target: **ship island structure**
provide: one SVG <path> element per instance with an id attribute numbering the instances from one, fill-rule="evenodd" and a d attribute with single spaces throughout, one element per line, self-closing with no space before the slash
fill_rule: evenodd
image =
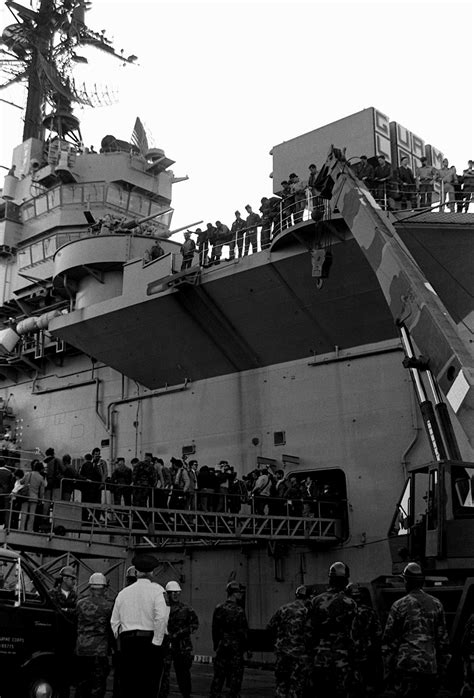
<path id="1" fill-rule="evenodd" d="M 150 452 L 164 460 L 185 455 L 212 467 L 224 458 L 241 477 L 261 467 L 313 478 L 333 492 L 335 501 L 312 516 L 256 515 L 244 506 L 238 514 L 167 511 L 150 520 L 144 514 L 115 529 L 113 507 L 104 499 L 95 525 L 84 526 L 81 503 L 56 503 L 47 534 L 0 530 L 0 542 L 28 551 L 46 566 L 70 554 L 113 568 L 111 575 L 119 587 L 123 570 L 136 549 L 153 550 L 162 564 L 163 578 L 185 581 L 184 594 L 202 619 L 195 646 L 199 655 L 210 655 L 210 612 L 230 578 L 247 584 L 246 607 L 256 646 L 274 609 L 289 600 L 298 583 L 324 585 L 329 564 L 340 558 L 350 566 L 352 579 L 368 584 L 407 559 L 401 540 L 400 497 L 410 472 L 447 460 L 464 464 L 447 468 L 454 482 L 469 482 L 468 491 L 457 489 L 464 525 L 470 548 L 456 551 L 456 570 L 472 565 L 474 539 L 470 527 L 473 508 L 472 346 L 473 316 L 472 290 L 473 215 L 435 210 L 383 211 L 343 163 L 362 155 L 384 155 L 395 168 L 405 154 L 415 169 L 423 157 L 439 168 L 444 153 L 372 107 L 275 146 L 272 151 L 274 192 L 291 171 L 305 175 L 311 162 L 326 168 L 331 188 L 317 217 L 309 204 L 300 220 L 278 230 L 266 250 L 203 268 L 197 254 L 190 268 L 181 272 L 180 244 L 171 240 L 173 161 L 158 147 L 146 150 L 106 133 L 99 153 L 83 148 L 80 125 L 71 108 L 76 93 L 62 89 L 40 46 L 36 48 L 41 80 L 50 84 L 36 105 L 28 101 L 23 142 L 15 147 L 0 199 L 0 412 L 3 433 L 12 433 L 23 464 L 52 445 L 58 454 L 70 453 L 76 466 L 97 445 L 110 469 L 118 456 L 130 460 Z M 399 242 L 413 288 L 436 296 L 434 311 L 428 294 L 420 302 L 420 318 L 410 328 L 417 356 L 431 348 L 439 399 L 449 417 L 441 438 L 429 434 L 436 420 L 425 412 L 427 398 L 417 391 L 420 370 L 426 383 L 426 367 L 409 363 L 411 340 L 398 325 L 373 258 L 386 254 L 372 245 L 383 225 Z M 2 38 L 10 50 L 21 59 L 27 27 L 49 12 L 45 1 L 37 12 L 8 1 L 18 20 Z M 426 485 L 412 494 L 411 517 L 424 514 Z M 80 1 L 69 24 L 87 35 Z M 442 366 L 445 335 L 455 361 Z M 150 260 L 148 253 L 157 238 L 165 254 Z M 327 159 L 332 144 L 346 148 L 344 159 L 336 151 Z M 449 327 L 435 323 L 440 306 Z M 433 524 L 435 546 L 445 540 Z M 421 474 L 432 483 L 432 465 Z M 372 240 L 361 244 L 360 229 Z M 443 557 L 439 548 L 426 557 Z"/>

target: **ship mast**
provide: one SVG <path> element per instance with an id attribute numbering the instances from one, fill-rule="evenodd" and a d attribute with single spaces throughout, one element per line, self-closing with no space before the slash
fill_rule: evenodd
<path id="1" fill-rule="evenodd" d="M 42 114 L 42 107 L 44 102 L 45 96 L 40 77 L 39 54 L 48 55 L 53 37 L 53 30 L 51 22 L 51 18 L 54 10 L 54 0 L 41 0 L 36 27 L 36 41 L 32 48 L 31 60 L 28 72 L 27 101 L 25 115 L 23 135 L 23 142 L 32 137 L 41 139 L 43 135 Z"/>
<path id="2" fill-rule="evenodd" d="M 42 140 L 45 129 L 58 133 L 60 140 L 67 135 L 76 143 L 80 141 L 79 121 L 72 113 L 72 104 L 77 103 L 93 107 L 103 103 L 97 92 L 97 87 L 89 94 L 85 85 L 77 86 L 72 76 L 72 67 L 75 62 L 88 63 L 87 57 L 76 53 L 77 48 L 92 47 L 102 51 L 126 64 L 134 63 L 137 59 L 136 55 L 125 56 L 116 52 L 104 31 L 98 33 L 85 26 L 84 16 L 90 5 L 86 0 L 38 0 L 37 11 L 26 7 L 15 0 L 6 0 L 6 5 L 15 17 L 16 23 L 5 28 L 0 41 L 5 47 L 0 49 L 0 70 L 8 78 L 0 87 L 2 89 L 26 80 L 27 84 L 27 99 L 23 135 L 23 142 L 33 137 Z M 45 116 L 44 112 L 47 102 L 52 106 L 53 112 Z"/>

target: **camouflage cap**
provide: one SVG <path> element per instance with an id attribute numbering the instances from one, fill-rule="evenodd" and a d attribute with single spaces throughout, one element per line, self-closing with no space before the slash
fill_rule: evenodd
<path id="1" fill-rule="evenodd" d="M 344 562 L 338 561 L 330 565 L 329 572 L 329 577 L 348 578 L 350 575 L 349 568 Z"/>
<path id="2" fill-rule="evenodd" d="M 295 593 L 295 597 L 297 598 L 306 599 L 308 596 L 308 590 L 306 586 L 307 585 L 301 585 L 296 588 Z"/>
<path id="3" fill-rule="evenodd" d="M 414 562 L 409 562 L 403 570 L 402 577 L 406 579 L 420 579 L 424 578 L 424 574 L 419 564 Z"/>
<path id="4" fill-rule="evenodd" d="M 346 588 L 346 593 L 352 598 L 357 598 L 361 596 L 361 588 L 359 584 L 357 583 L 349 583 Z"/>
<path id="5" fill-rule="evenodd" d="M 77 578 L 77 575 L 73 567 L 68 565 L 61 568 L 59 574 L 61 577 L 68 576 L 72 577 Z"/>
<path id="6" fill-rule="evenodd" d="M 244 592 L 245 590 L 245 586 L 236 581 L 230 581 L 226 586 L 226 590 L 227 594 L 230 594 L 240 592 Z"/>

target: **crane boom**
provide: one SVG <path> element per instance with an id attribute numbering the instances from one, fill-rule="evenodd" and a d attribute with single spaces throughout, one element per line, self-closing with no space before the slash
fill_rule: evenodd
<path id="1" fill-rule="evenodd" d="M 474 447 L 474 338 L 455 324 L 435 290 L 428 281 L 399 236 L 394 226 L 364 185 L 353 173 L 339 150 L 332 147 L 325 165 L 326 171 L 321 178 L 324 182 L 322 196 L 330 200 L 331 210 L 338 209 L 376 275 L 381 288 L 392 315 L 397 325 L 406 327 L 420 353 L 429 359 L 430 370 L 435 375 L 442 392 L 453 410 L 472 447 Z"/>

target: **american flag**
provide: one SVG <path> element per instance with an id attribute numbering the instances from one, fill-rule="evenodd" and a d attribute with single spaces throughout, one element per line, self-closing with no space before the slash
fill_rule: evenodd
<path id="1" fill-rule="evenodd" d="M 137 117 L 135 123 L 132 134 L 131 139 L 131 143 L 139 149 L 141 154 L 145 154 L 149 149 L 147 137 L 145 129 L 139 117 Z"/>

